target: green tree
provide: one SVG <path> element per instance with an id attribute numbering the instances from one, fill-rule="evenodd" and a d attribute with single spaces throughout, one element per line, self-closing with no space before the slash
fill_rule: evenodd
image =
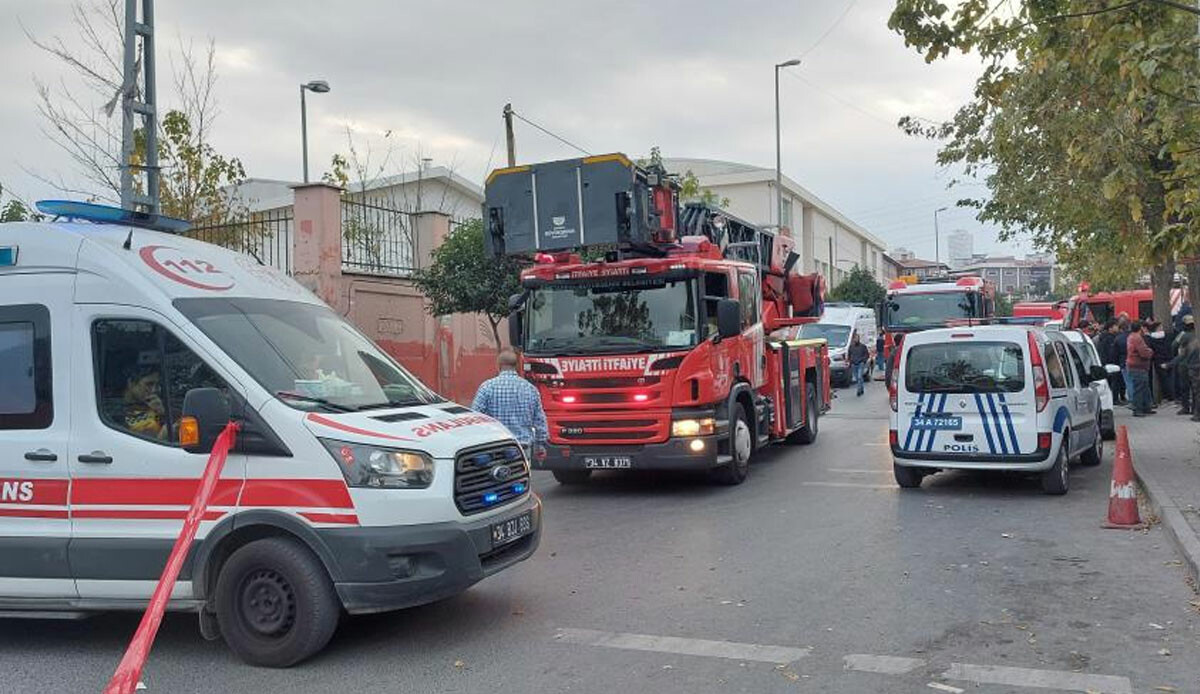
<path id="1" fill-rule="evenodd" d="M 457 313 L 482 313 L 488 320 L 497 346 L 502 345 L 497 325 L 508 315 L 508 301 L 510 296 L 520 291 L 519 274 L 521 265 L 511 257 L 491 258 L 484 248 L 484 229 L 482 219 L 472 219 L 458 225 L 432 253 L 430 266 L 413 273 L 413 282 L 429 300 L 428 310 L 433 315 L 439 316 Z"/>
<path id="2" fill-rule="evenodd" d="M 997 293 L 995 299 L 995 313 L 997 317 L 1008 317 L 1013 315 L 1013 301 L 1010 295 L 1001 293 Z"/>
<path id="3" fill-rule="evenodd" d="M 886 296 L 886 289 L 877 281 L 869 270 L 860 266 L 855 266 L 847 275 L 829 294 L 829 299 L 833 301 L 842 301 L 859 303 L 872 308 L 884 300 Z"/>
<path id="4" fill-rule="evenodd" d="M 676 178 L 680 188 L 679 193 L 680 202 L 700 202 L 715 207 L 726 208 L 730 203 L 729 198 L 722 198 L 711 190 L 702 187 L 698 178 L 689 168 L 682 173 L 674 172 L 667 172 Z M 649 159 L 638 160 L 637 164 L 643 168 L 656 167 L 665 170 L 660 148 L 654 145 L 651 150 Z"/>
<path id="5" fill-rule="evenodd" d="M 964 0 L 951 9 L 938 0 L 898 0 L 888 24 L 931 62 L 952 52 L 976 53 L 984 60 L 973 97 L 947 124 L 904 118 L 900 125 L 910 133 L 942 139 L 938 163 L 962 167 L 968 177 L 982 179 L 990 195 L 958 203 L 978 210 L 978 219 L 999 224 L 1003 241 L 1028 231 L 1037 247 L 1054 251 L 1071 276 L 1087 277 L 1094 285 L 1128 285 L 1144 268 L 1151 267 L 1156 316 L 1169 316 L 1168 294 L 1176 257 L 1196 254 L 1200 244 L 1200 115 L 1196 105 L 1196 17 L 1159 2 L 1102 2 L 1078 0 Z"/>

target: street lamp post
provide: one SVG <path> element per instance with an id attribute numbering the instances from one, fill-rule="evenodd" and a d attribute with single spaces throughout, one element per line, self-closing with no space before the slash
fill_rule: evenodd
<path id="1" fill-rule="evenodd" d="M 300 93 L 302 124 L 303 180 L 304 184 L 309 182 L 308 159 L 307 132 L 306 103 L 305 92 L 310 91 L 317 93 L 326 93 L 330 91 L 330 86 L 325 80 L 315 80 L 300 85 Z"/>
<path id="2" fill-rule="evenodd" d="M 935 210 L 934 216 L 935 234 L 935 265 L 940 263 L 940 235 L 938 225 L 938 217 L 939 213 L 948 209 L 947 207 L 942 207 Z"/>
<path id="3" fill-rule="evenodd" d="M 781 140 L 779 75 L 782 68 L 798 65 L 802 62 L 798 59 L 792 59 L 775 65 L 774 76 L 775 98 L 775 123 L 776 145 L 776 185 L 777 207 L 777 226 L 782 229 L 783 223 L 782 215 L 783 207 L 782 203 L 781 170 Z"/>

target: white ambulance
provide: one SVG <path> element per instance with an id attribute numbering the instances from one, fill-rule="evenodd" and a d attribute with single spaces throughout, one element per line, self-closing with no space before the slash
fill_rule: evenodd
<path id="1" fill-rule="evenodd" d="M 1099 465 L 1103 449 L 1100 398 L 1089 382 L 1104 376 L 1103 367 L 1085 368 L 1067 338 L 1059 332 L 1017 325 L 991 325 L 929 330 L 907 335 L 889 386 L 891 409 L 889 437 L 897 483 L 904 488 L 919 487 L 923 477 L 943 469 L 998 470 L 1039 473 L 1044 493 L 1066 494 L 1069 483 L 1068 467 L 1076 460 L 1085 466 Z"/>
<path id="2" fill-rule="evenodd" d="M 216 435 L 232 416 L 242 427 L 172 597 L 171 609 L 197 611 L 205 636 L 220 634 L 237 654 L 252 664 L 290 666 L 324 647 L 341 615 L 393 610 L 445 598 L 532 555 L 540 539 L 541 503 L 530 490 L 528 464 L 509 432 L 496 421 L 441 399 L 298 283 L 247 255 L 143 226 L 164 220 L 131 219 L 128 212 L 73 203 L 41 204 L 58 222 L 0 224 L 0 616 L 81 616 L 88 611 L 144 608 L 195 492 Z"/>

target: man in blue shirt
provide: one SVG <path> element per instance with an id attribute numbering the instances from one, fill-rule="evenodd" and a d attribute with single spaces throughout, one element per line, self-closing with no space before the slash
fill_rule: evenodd
<path id="1" fill-rule="evenodd" d="M 548 434 L 548 426 L 537 388 L 517 373 L 518 356 L 510 349 L 503 349 L 498 356 L 499 375 L 482 383 L 473 401 L 472 409 L 488 415 L 501 422 L 513 435 L 526 451 L 527 457 L 532 461 L 531 455 L 535 445 L 540 446 L 546 442 Z"/>

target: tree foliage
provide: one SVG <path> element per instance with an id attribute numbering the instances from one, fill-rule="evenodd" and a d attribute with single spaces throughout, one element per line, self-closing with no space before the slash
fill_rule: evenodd
<path id="1" fill-rule="evenodd" d="M 976 208 L 980 220 L 1000 225 L 1004 241 L 1019 233 L 1030 233 L 1037 247 L 1055 252 L 1070 275 L 1087 277 L 1095 285 L 1128 285 L 1149 266 L 1154 266 L 1155 314 L 1169 313 L 1167 296 L 1174 259 L 1200 251 L 1200 112 L 1197 108 L 1196 17 L 1158 2 L 1073 0 L 963 0 L 952 9 L 938 0 L 898 0 L 888 24 L 931 62 L 955 52 L 978 54 L 984 62 L 971 100 L 946 124 L 909 117 L 900 122 L 905 131 L 942 140 L 938 163 L 957 166 L 986 184 L 989 196 L 960 200 L 959 205 Z"/>
<path id="2" fill-rule="evenodd" d="M 711 190 L 701 186 L 699 178 L 689 169 L 682 172 L 667 172 L 676 177 L 679 187 L 679 198 L 681 203 L 692 202 L 700 202 L 715 207 L 726 208 L 730 203 L 729 198 L 722 198 Z M 660 147 L 655 146 L 651 148 L 650 158 L 636 162 L 642 167 L 657 167 L 664 168 Z"/>
<path id="3" fill-rule="evenodd" d="M 874 307 L 886 298 L 886 289 L 877 281 L 869 270 L 856 265 L 846 276 L 829 294 L 829 300 L 859 303 L 869 307 Z"/>
<path id="4" fill-rule="evenodd" d="M 26 203 L 18 198 L 9 195 L 7 201 L 5 201 L 4 187 L 0 184 L 0 223 L 9 222 L 34 221 L 41 221 L 42 215 L 32 211 Z"/>
<path id="5" fill-rule="evenodd" d="M 413 276 L 414 283 L 429 301 L 428 310 L 433 315 L 439 316 L 457 313 L 482 313 L 488 318 L 497 346 L 501 344 L 497 325 L 508 315 L 508 299 L 520 290 L 519 275 L 521 265 L 511 257 L 493 258 L 487 254 L 484 245 L 484 227 L 481 219 L 472 219 L 459 224 L 432 253 L 430 266 L 416 271 Z"/>

